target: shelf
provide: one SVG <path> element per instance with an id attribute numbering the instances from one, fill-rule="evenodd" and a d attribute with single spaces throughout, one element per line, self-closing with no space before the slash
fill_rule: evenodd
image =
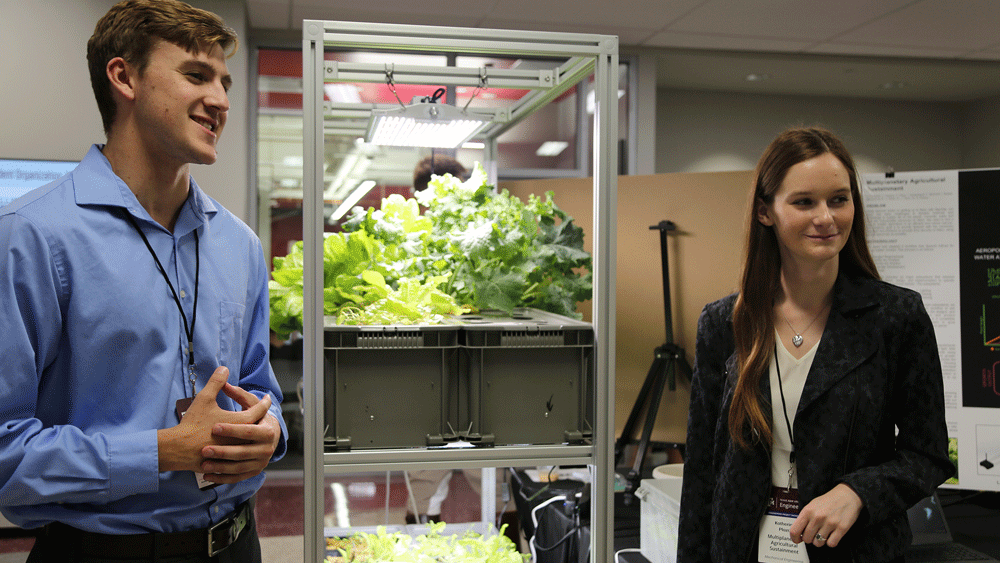
<path id="1" fill-rule="evenodd" d="M 538 446 L 501 446 L 490 448 L 446 448 L 424 449 L 419 448 L 403 449 L 363 450 L 323 454 L 324 471 L 328 475 L 357 471 L 399 470 L 414 469 L 446 469 L 490 467 L 523 467 L 545 465 L 585 465 L 593 463 L 594 448 L 590 446 Z"/>
<path id="2" fill-rule="evenodd" d="M 594 483 L 591 493 L 591 561 L 612 561 L 614 508 L 613 485 L 614 481 L 615 225 L 617 202 L 617 96 L 618 38 L 603 35 L 305 20 L 303 24 L 303 181 L 304 284 L 303 409 L 304 415 L 305 561 L 321 563 L 325 550 L 322 489 L 325 476 L 356 471 L 421 468 L 523 467 L 545 465 L 589 465 Z M 383 82 L 395 71 L 391 68 L 332 64 L 324 60 L 325 49 L 349 49 L 456 53 L 554 59 L 562 61 L 555 70 L 528 76 L 521 69 L 482 69 L 477 72 L 439 66 L 401 66 L 398 71 L 421 83 L 476 87 L 494 77 L 498 84 L 516 84 L 527 89 L 525 96 L 491 113 L 493 122 L 484 131 L 486 169 L 493 184 L 496 180 L 497 136 L 592 75 L 596 109 L 593 114 L 594 152 L 592 167 L 594 204 L 592 338 L 583 343 L 592 347 L 592 376 L 586 382 L 586 399 L 593 407 L 592 445 L 506 445 L 460 449 L 407 447 L 324 452 L 326 414 L 323 299 L 323 163 L 327 130 L 340 130 L 336 122 L 363 119 L 377 108 L 362 103 L 353 108 L 324 102 L 324 82 Z M 484 479 L 484 497 L 492 495 L 487 489 Z"/>

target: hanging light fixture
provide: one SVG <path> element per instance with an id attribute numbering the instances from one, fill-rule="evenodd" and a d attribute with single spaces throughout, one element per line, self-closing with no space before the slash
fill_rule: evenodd
<path id="1" fill-rule="evenodd" d="M 457 148 L 488 126 L 490 120 L 467 113 L 468 104 L 461 110 L 451 105 L 439 103 L 440 98 L 445 94 L 445 88 L 438 88 L 432 96 L 425 97 L 406 106 L 399 98 L 394 85 L 391 65 L 386 67 L 386 81 L 401 107 L 385 110 L 373 110 L 365 141 L 375 145 L 440 148 Z M 480 76 L 480 84 L 473 96 L 486 86 L 485 71 Z"/>
<path id="2" fill-rule="evenodd" d="M 367 136 L 367 142 L 377 145 L 443 148 L 457 148 L 487 126 L 489 121 L 465 113 L 453 106 L 431 102 L 420 102 L 402 108 L 387 110 L 373 110 Z"/>

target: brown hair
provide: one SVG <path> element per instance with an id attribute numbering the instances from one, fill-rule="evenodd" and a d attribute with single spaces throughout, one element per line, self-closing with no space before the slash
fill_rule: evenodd
<path id="1" fill-rule="evenodd" d="M 851 195 L 854 203 L 854 216 L 850 235 L 839 257 L 839 270 L 850 276 L 880 279 L 867 244 L 864 215 L 856 167 L 851 156 L 842 142 L 829 131 L 819 127 L 787 129 L 771 142 L 756 165 L 754 185 L 749 197 L 744 263 L 739 292 L 734 305 L 732 318 L 737 359 L 738 376 L 728 416 L 728 424 L 731 437 L 742 448 L 749 449 L 747 429 L 769 445 L 772 439 L 770 416 L 764 412 L 759 383 L 768 372 L 774 343 L 773 306 L 779 290 L 781 262 L 779 246 L 773 227 L 765 226 L 758 220 L 756 211 L 760 201 L 770 206 L 789 169 L 796 164 L 831 152 L 844 166 L 849 174 Z"/>
<path id="2" fill-rule="evenodd" d="M 427 188 L 430 179 L 432 175 L 437 175 L 442 176 L 446 173 L 464 181 L 468 173 L 467 169 L 455 159 L 449 156 L 443 155 L 431 155 L 421 160 L 417 165 L 414 171 L 413 187 L 415 191 L 421 191 Z"/>
<path id="3" fill-rule="evenodd" d="M 159 40 L 171 42 L 191 52 L 198 53 L 218 45 L 231 56 L 235 52 L 238 42 L 235 32 L 230 28 L 214 13 L 193 7 L 178 0 L 123 0 L 112 7 L 97 23 L 93 34 L 87 44 L 87 57 L 92 86 L 102 118 L 104 130 L 108 133 L 115 118 L 116 108 L 106 71 L 107 62 L 116 57 L 121 57 L 142 74 L 147 64 L 151 52 Z"/>

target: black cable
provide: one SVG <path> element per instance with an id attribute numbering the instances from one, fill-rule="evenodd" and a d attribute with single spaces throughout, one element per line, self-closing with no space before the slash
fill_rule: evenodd
<path id="1" fill-rule="evenodd" d="M 535 544 L 536 550 L 546 551 L 550 551 L 558 547 L 565 542 L 579 530 L 581 529 L 580 525 L 573 528 L 553 545 L 547 547 L 539 546 L 536 542 Z"/>
<path id="2" fill-rule="evenodd" d="M 777 352 L 777 341 L 775 344 L 774 355 L 775 365 L 779 387 L 779 391 L 782 402 L 783 412 L 789 436 L 791 447 L 789 458 L 790 465 L 795 463 L 795 448 L 792 433 L 792 427 L 789 420 L 787 410 L 783 389 Z"/>
<path id="3" fill-rule="evenodd" d="M 168 286 L 181 316 L 188 341 L 188 363 L 189 373 L 183 378 L 187 380 L 189 375 L 193 377 L 195 364 L 193 352 L 194 332 L 197 310 L 199 287 L 200 265 L 199 238 L 197 230 L 192 231 L 195 243 L 195 256 L 196 260 L 195 279 L 192 314 L 190 325 L 177 293 L 166 272 L 146 236 L 130 213 L 125 212 L 125 216 L 140 236 L 153 259 L 157 268 Z M 192 397 L 194 397 L 194 382 L 192 378 Z"/>
<path id="4" fill-rule="evenodd" d="M 444 87 L 439 88 L 430 96 L 423 98 L 424 102 L 434 103 L 438 103 L 440 99 L 444 96 L 447 91 Z"/>

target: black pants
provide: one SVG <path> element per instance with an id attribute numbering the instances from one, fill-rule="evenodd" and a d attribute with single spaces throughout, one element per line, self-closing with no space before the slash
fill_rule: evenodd
<path id="1" fill-rule="evenodd" d="M 158 563 L 261 563 L 260 543 L 256 529 L 255 519 L 251 516 L 247 526 L 242 531 L 238 539 L 226 549 L 213 557 L 208 556 L 207 550 L 203 553 L 183 557 L 161 558 L 150 557 L 134 558 L 127 557 L 119 558 L 103 558 L 85 557 L 74 552 L 73 546 L 53 535 L 40 532 L 28 557 L 26 563 L 135 563 L 143 562 Z"/>

